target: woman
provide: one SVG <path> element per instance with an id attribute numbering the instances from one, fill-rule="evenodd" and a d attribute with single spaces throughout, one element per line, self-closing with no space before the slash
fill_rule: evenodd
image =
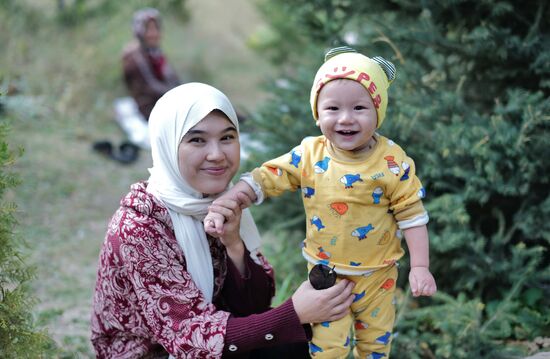
<path id="1" fill-rule="evenodd" d="M 160 48 L 161 34 L 161 21 L 159 12 L 155 9 L 151 8 L 145 8 L 135 12 L 133 20 L 133 31 L 137 41 L 131 43 L 124 49 L 122 61 L 123 60 L 124 79 L 129 92 L 136 102 L 140 112 L 144 116 L 144 120 L 148 120 L 152 109 L 159 98 L 166 92 L 180 83 L 179 79 L 174 71 L 167 62 L 166 58 Z"/>
<path id="2" fill-rule="evenodd" d="M 289 350 L 293 343 L 301 343 L 298 352 L 307 354 L 305 343 L 312 334 L 308 324 L 339 319 L 346 314 L 353 299 L 352 283 L 344 281 L 329 289 L 316 291 L 305 281 L 288 300 L 276 308 L 270 309 L 270 301 L 274 294 L 273 270 L 259 251 L 259 235 L 248 210 L 241 211 L 240 202 L 249 205 L 247 197 L 222 202 L 211 208 L 228 218 L 223 235 L 218 239 L 206 236 L 202 221 L 213 199 L 227 189 L 239 166 L 238 121 L 231 103 L 221 92 L 208 85 L 191 83 L 170 90 L 155 105 L 149 122 L 153 163 L 148 181 L 134 184 L 111 221 L 100 255 L 92 318 L 92 342 L 99 358 L 165 357 L 169 354 L 177 358 L 218 358 L 222 356 L 249 357 L 293 357 L 290 353 L 280 354 L 282 350 Z"/>

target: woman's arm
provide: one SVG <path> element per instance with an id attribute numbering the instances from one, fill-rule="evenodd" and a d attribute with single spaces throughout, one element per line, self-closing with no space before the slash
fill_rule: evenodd
<path id="1" fill-rule="evenodd" d="M 260 263 L 255 263 L 250 256 L 250 253 L 246 250 L 244 257 L 245 269 L 245 273 L 241 274 L 234 264 L 229 259 L 227 265 L 227 274 L 225 279 L 220 302 L 218 308 L 223 308 L 228 310 L 235 316 L 240 317 L 263 312 L 269 309 L 271 304 L 271 300 L 275 293 L 275 285 L 273 269 L 264 257 L 258 252 L 257 259 Z"/>
<path id="2" fill-rule="evenodd" d="M 235 345 L 238 351 L 245 351 L 278 344 L 306 341 L 308 333 L 301 324 L 337 319 L 346 314 L 353 298 L 351 286 L 337 285 L 326 290 L 316 291 L 307 282 L 298 289 L 291 299 L 280 306 L 262 313 L 241 317 L 231 316 L 229 312 L 219 310 L 206 300 L 185 269 L 184 262 L 175 240 L 169 229 L 161 230 L 159 224 L 140 220 L 136 221 L 121 220 L 125 223 L 124 233 L 120 233 L 122 239 L 120 249 L 120 264 L 126 268 L 127 277 L 134 289 L 128 295 L 135 296 L 145 321 L 143 329 L 152 334 L 152 340 L 160 344 L 170 353 L 175 356 L 202 357 L 221 357 L 222 353 L 234 352 Z"/>
<path id="3" fill-rule="evenodd" d="M 245 267 L 237 269 L 237 264 L 229 257 L 228 262 L 228 275 L 225 282 L 223 296 L 232 314 L 228 321 L 224 352 L 248 351 L 253 349 L 285 343 L 302 342 L 310 338 L 309 327 L 303 328 L 302 324 L 319 322 L 341 318 L 348 312 L 354 297 L 351 292 L 353 287 L 352 283 L 344 280 L 334 287 L 319 291 L 314 289 L 309 282 L 304 282 L 289 300 L 279 307 L 267 311 L 274 292 L 274 284 L 272 268 L 262 256 L 258 256 L 261 265 L 253 263 L 247 250 L 241 260 Z M 238 200 L 223 199 L 218 201 L 210 207 L 213 212 L 222 214 L 227 220 L 224 226 L 225 235 L 219 238 L 226 247 L 229 255 L 229 246 L 243 242 L 238 238 L 241 210 Z M 247 316 L 239 319 L 239 315 Z M 235 238 L 229 241 L 228 237 Z"/>
<path id="4" fill-rule="evenodd" d="M 227 328 L 223 355 L 245 353 L 256 349 L 280 345 L 301 342 L 305 342 L 311 339 L 311 328 L 307 325 L 302 325 L 297 315 L 293 305 L 292 299 L 289 299 L 279 306 L 262 313 L 254 314 L 244 317 L 230 317 L 227 323 Z"/>
<path id="5" fill-rule="evenodd" d="M 353 283 L 343 279 L 333 287 L 323 290 L 315 290 L 307 280 L 295 292 L 292 297 L 279 306 L 259 314 L 255 314 L 240 318 L 231 316 L 227 323 L 227 327 L 224 350 L 224 354 L 235 354 L 249 351 L 255 349 L 283 344 L 303 342 L 311 339 L 311 329 L 308 324 L 337 320 L 349 313 L 349 308 L 354 298 L 352 293 Z"/>

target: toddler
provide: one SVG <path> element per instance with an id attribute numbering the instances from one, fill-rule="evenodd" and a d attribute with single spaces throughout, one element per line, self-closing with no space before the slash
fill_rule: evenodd
<path id="1" fill-rule="evenodd" d="M 354 355 L 361 358 L 389 358 L 395 312 L 394 295 L 397 276 L 397 262 L 404 254 L 400 239 L 405 238 L 411 256 L 409 280 L 413 296 L 432 296 L 436 290 L 436 283 L 429 269 L 428 216 L 421 202 L 426 192 L 416 174 L 414 162 L 399 145 L 375 131 L 383 124 L 388 103 L 388 87 L 395 78 L 395 68 L 392 63 L 380 57 L 369 58 L 348 47 L 330 49 L 315 77 L 311 91 L 310 100 L 313 116 L 323 135 L 305 138 L 298 147 L 242 176 L 240 181 L 221 197 L 235 198 L 237 192 L 244 192 L 258 205 L 265 198 L 279 195 L 284 191 L 301 189 L 307 221 L 306 238 L 303 242 L 302 253 L 310 270 L 317 265 L 325 265 L 337 272 L 338 280 L 345 278 L 355 283 L 354 292 L 355 296 L 350 315 L 338 321 L 313 324 L 313 337 L 310 343 L 310 354 L 317 358 L 346 358 L 350 349 L 350 341 L 355 340 Z M 224 216 L 212 209 L 204 221 L 206 231 L 216 236 L 223 235 Z M 350 338 L 350 327 L 354 327 L 354 338 Z"/>

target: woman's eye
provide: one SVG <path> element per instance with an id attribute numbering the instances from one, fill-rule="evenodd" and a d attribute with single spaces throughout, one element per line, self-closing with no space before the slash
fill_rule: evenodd
<path id="1" fill-rule="evenodd" d="M 236 138 L 234 135 L 226 135 L 222 137 L 222 141 L 232 140 Z"/>
<path id="2" fill-rule="evenodd" d="M 189 143 L 202 143 L 205 141 L 202 138 L 198 137 L 193 137 L 188 140 Z"/>

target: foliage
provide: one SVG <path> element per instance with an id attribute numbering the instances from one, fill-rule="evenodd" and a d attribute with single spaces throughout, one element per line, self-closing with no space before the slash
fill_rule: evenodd
<path id="1" fill-rule="evenodd" d="M 89 22 L 95 19 L 112 15 L 121 10 L 120 8 L 128 5 L 121 2 L 106 0 L 57 0 L 55 5 L 50 5 L 55 12 L 57 20 L 62 26 L 69 27 L 74 27 L 81 25 L 85 22 Z M 186 5 L 186 0 L 154 0 L 152 1 L 134 1 L 136 8 L 140 7 L 154 7 L 165 13 L 169 13 L 183 22 L 189 21 L 189 12 Z M 38 19 L 42 16 L 37 9 L 25 4 L 21 1 L 9 0 L 0 0 L 0 8 L 4 8 L 12 12 L 34 17 Z"/>
<path id="2" fill-rule="evenodd" d="M 113 12 L 117 3 L 112 1 L 104 0 L 98 3 L 94 2 L 90 6 L 90 1 L 82 0 L 75 0 L 67 2 L 63 0 L 57 0 L 57 15 L 60 23 L 66 26 L 75 26 L 84 21 L 88 21 L 94 17 Z"/>
<path id="3" fill-rule="evenodd" d="M 505 343 L 550 335 L 550 309 L 543 302 L 550 294 L 549 216 L 550 212 L 550 149 L 547 141 L 550 131 L 550 31 L 541 25 L 550 15 L 550 6 L 542 0 L 531 2 L 529 6 L 510 1 L 433 1 L 413 2 L 397 0 L 385 2 L 336 0 L 263 1 L 261 6 L 272 26 L 264 42 L 257 38 L 254 45 L 271 60 L 281 64 L 279 76 L 266 86 L 272 96 L 253 121 L 267 150 L 254 153 L 250 167 L 292 148 L 305 136 L 318 134 L 309 111 L 309 91 L 314 74 L 328 48 L 348 43 L 369 56 L 382 55 L 397 64 L 398 76 L 390 89 L 388 115 L 381 132 L 403 146 L 416 163 L 419 175 L 429 193 L 425 203 L 430 215 L 431 263 L 441 294 L 436 300 L 424 299 L 414 302 L 420 309 L 405 308 L 410 312 L 397 324 L 398 336 L 392 350 L 400 357 L 425 357 L 458 358 L 470 356 L 503 357 L 518 355 Z M 304 216 L 299 196 L 289 195 L 265 203 L 255 211 L 263 228 L 300 230 L 303 237 Z M 403 272 L 399 283 L 403 286 L 407 275 Z"/>
<path id="4" fill-rule="evenodd" d="M 17 224 L 14 214 L 17 209 L 16 204 L 2 200 L 0 204 L 0 357 L 5 358 L 36 357 L 50 352 L 53 347 L 53 343 L 46 334 L 36 329 L 30 310 L 34 300 L 28 294 L 27 284 L 33 277 L 33 269 L 26 265 L 21 255 L 20 238 L 14 235 L 14 229 Z M 0 198 L 4 197 L 6 189 L 16 186 L 19 182 L 18 177 L 9 170 L 18 155 L 10 150 L 5 141 L 8 130 L 5 124 L 0 124 Z"/>
<path id="5" fill-rule="evenodd" d="M 103 16 L 111 14 L 118 10 L 117 6 L 122 3 L 108 0 L 97 1 L 75 0 L 66 3 L 64 0 L 58 0 L 58 18 L 61 23 L 67 26 L 74 26 L 84 21 L 87 21 L 96 16 Z M 189 20 L 189 14 L 185 6 L 186 0 L 178 0 L 160 1 L 152 1 L 144 2 L 142 6 L 147 6 L 154 7 L 178 17 L 183 21 Z"/>

